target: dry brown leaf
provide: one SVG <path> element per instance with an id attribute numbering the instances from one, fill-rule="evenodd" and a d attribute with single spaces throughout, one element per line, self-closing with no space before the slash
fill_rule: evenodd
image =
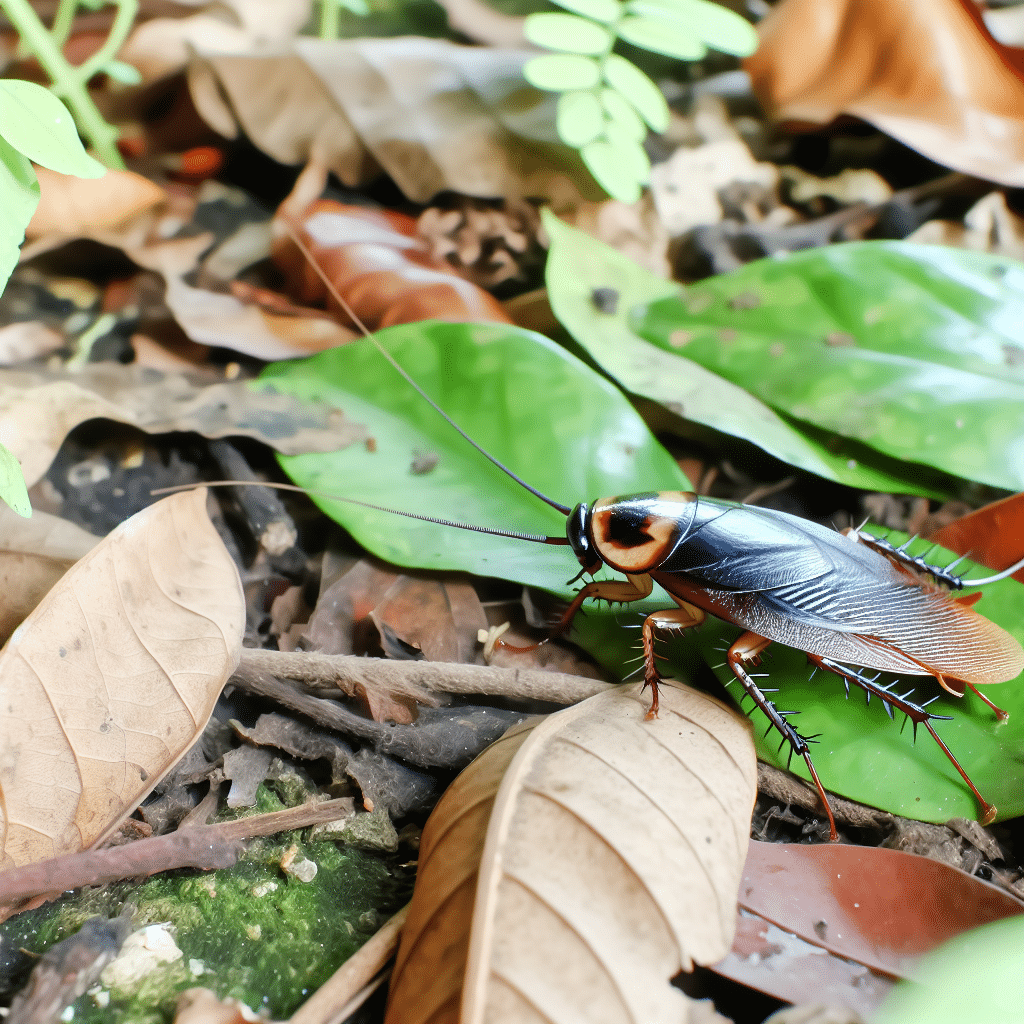
<path id="1" fill-rule="evenodd" d="M 245 618 L 244 601 L 236 567 L 205 512 L 206 490 L 175 494 L 137 514 L 109 535 L 62 579 L 17 631 L 0 655 L 0 816 L 4 865 L 22 864 L 89 847 L 108 835 L 199 737 L 223 685 L 238 663 Z"/>
<path id="2" fill-rule="evenodd" d="M 182 69 L 194 52 L 215 53 L 248 53 L 276 49 L 288 42 L 309 22 L 312 4 L 309 0 L 218 0 L 198 5 L 201 9 L 189 16 L 156 18 L 141 21 L 124 43 L 118 55 L 120 59 L 134 65 L 147 83 Z"/>
<path id="3" fill-rule="evenodd" d="M 573 180 L 593 188 L 574 153 L 558 143 L 554 130 L 554 97 L 526 86 L 520 70 L 532 51 L 460 46 L 438 39 L 406 38 L 333 41 L 297 38 L 293 53 L 280 56 L 210 56 L 194 58 L 187 71 L 194 104 L 205 121 L 220 134 L 232 138 L 243 132 L 261 149 L 280 162 L 290 164 L 313 162 L 329 168 L 350 188 L 367 182 L 386 171 L 409 199 L 423 204 L 445 189 L 480 197 L 580 197 Z"/>
<path id="4" fill-rule="evenodd" d="M 759 23 L 760 47 L 745 63 L 759 98 L 775 118 L 827 124 L 844 111 L 861 117 L 945 166 L 1016 187 L 1024 183 L 1024 51 L 998 43 L 989 33 L 973 0 L 783 0 Z"/>
<path id="5" fill-rule="evenodd" d="M 0 642 L 4 642 L 67 570 L 96 545 L 99 539 L 67 521 L 35 510 L 30 519 L 24 519 L 4 504 L 0 509 Z"/>
<path id="6" fill-rule="evenodd" d="M 130 171 L 110 170 L 101 178 L 87 179 L 61 174 L 43 167 L 35 167 L 40 186 L 40 201 L 26 231 L 28 241 L 53 233 L 63 236 L 85 235 L 98 230 L 110 230 L 167 200 L 165 191 L 147 178 Z"/>
<path id="7" fill-rule="evenodd" d="M 418 880 L 392 978 L 388 1024 L 508 1022 L 621 1022 L 694 1021 L 708 1012 L 668 983 L 679 971 L 720 959 L 729 949 L 735 924 L 737 890 L 748 843 L 749 818 L 756 787 L 756 765 L 748 721 L 712 698 L 673 682 L 663 686 L 660 719 L 644 721 L 649 702 L 638 685 L 616 688 L 549 717 L 511 730 L 462 773 L 435 809 L 422 835 Z"/>
<path id="8" fill-rule="evenodd" d="M 104 418 L 129 424 L 153 434 L 175 431 L 194 431 L 210 438 L 239 435 L 255 437 L 285 454 L 332 451 L 365 438 L 365 428 L 345 419 L 341 410 L 250 387 L 245 381 L 221 382 L 198 386 L 180 374 L 165 375 L 151 369 L 109 362 L 91 364 L 77 371 L 0 370 L 0 441 L 19 458 L 28 487 L 38 481 L 46 472 L 65 437 L 75 426 L 89 419 Z"/>

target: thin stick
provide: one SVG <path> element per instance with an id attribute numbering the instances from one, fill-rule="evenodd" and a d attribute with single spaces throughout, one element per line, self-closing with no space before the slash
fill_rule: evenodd
<path id="1" fill-rule="evenodd" d="M 408 904 L 399 911 L 362 947 L 339 968 L 318 991 L 303 1004 L 290 1020 L 290 1024 L 324 1024 L 337 1019 L 338 1014 L 355 995 L 372 981 L 396 951 L 400 933 L 408 914 Z"/>
<path id="2" fill-rule="evenodd" d="M 350 696 L 357 695 L 361 689 L 421 700 L 425 693 L 477 694 L 541 700 L 566 705 L 573 704 L 610 688 L 612 684 L 580 676 L 529 669 L 515 669 L 444 662 L 398 661 L 343 655 L 326 655 L 309 652 L 279 652 L 243 648 L 239 671 L 254 671 L 303 682 L 311 686 L 338 688 Z"/>

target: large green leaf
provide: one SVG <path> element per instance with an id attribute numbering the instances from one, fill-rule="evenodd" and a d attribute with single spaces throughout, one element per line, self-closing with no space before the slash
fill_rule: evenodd
<path id="1" fill-rule="evenodd" d="M 541 335 L 505 325 L 424 322 L 393 327 L 377 335 L 408 372 L 474 439 L 535 487 L 566 505 L 612 495 L 649 490 L 689 488 L 688 481 L 618 390 L 567 352 Z M 565 518 L 511 481 L 473 449 L 398 374 L 369 341 L 362 341 L 306 359 L 270 365 L 256 385 L 339 406 L 351 419 L 368 424 L 375 443 L 373 451 L 358 445 L 333 453 L 281 457 L 286 472 L 300 485 L 402 510 L 474 524 L 564 536 Z M 470 533 L 318 498 L 317 503 L 371 551 L 396 564 L 435 569 L 458 569 L 535 585 L 564 595 L 579 566 L 569 549 Z M 410 469 L 418 454 L 437 453 L 441 459 L 431 472 L 418 476 Z"/>
<path id="2" fill-rule="evenodd" d="M 679 300 L 681 288 L 650 273 L 622 254 L 546 213 L 543 222 L 552 242 L 546 271 L 549 296 L 555 315 L 589 354 L 628 390 L 650 398 L 693 421 L 751 442 L 783 461 L 826 478 L 862 488 L 941 496 L 944 482 L 916 467 L 907 467 L 857 446 L 838 444 L 824 432 L 810 430 L 786 418 L 742 388 L 681 355 L 671 342 L 665 349 L 640 339 L 631 327 L 629 317 L 633 307 L 659 309 Z M 614 299 L 613 303 L 593 301 L 599 289 Z"/>
<path id="3" fill-rule="evenodd" d="M 820 741 L 812 746 L 811 756 L 824 786 L 847 797 L 915 819 L 943 822 L 954 816 L 977 818 L 978 809 L 975 799 L 933 739 L 920 727 L 916 741 L 900 713 L 891 721 L 877 699 L 866 704 L 864 692 L 853 687 L 847 700 L 843 681 L 830 673 L 818 672 L 814 676 L 803 652 L 772 644 L 759 671 L 769 673 L 763 684 L 780 691 L 770 697 L 781 710 L 800 712 L 792 721 L 803 736 L 820 735 Z M 952 716 L 952 720 L 932 723 L 986 799 L 997 806 L 1000 820 L 1024 814 L 1024 685 L 1024 678 L 985 688 L 986 695 L 1010 714 L 1009 721 L 997 724 L 994 713 L 969 691 L 961 700 L 944 693 L 932 678 L 924 676 L 903 676 L 896 692 L 903 694 L 914 687 L 914 700 L 925 701 L 938 694 L 942 696 L 929 708 L 935 714 Z M 1010 578 L 988 586 L 975 608 L 1024 643 L 1024 586 Z M 726 666 L 723 651 L 740 633 L 737 628 L 712 620 L 694 635 L 707 661 L 736 700 L 743 692 Z M 768 720 L 757 710 L 752 712 L 759 758 L 783 768 L 788 764 L 788 746 L 779 751 L 780 737 L 774 730 L 765 737 Z M 946 565 L 957 556 L 938 548 L 928 556 L 931 564 Z M 793 758 L 791 770 L 808 779 L 803 759 Z M 982 568 L 967 573 L 965 561 L 958 570 L 978 579 L 992 572 Z M 909 548 L 918 555 L 929 546 L 921 540 Z M 894 533 L 888 539 L 899 545 L 906 537 Z M 956 644 L 956 636 L 946 636 L 939 642 Z M 742 706 L 749 711 L 753 703 L 748 698 Z"/>
<path id="4" fill-rule="evenodd" d="M 959 935 L 924 957 L 914 965 L 914 981 L 901 981 L 873 1018 L 876 1024 L 965 1024 L 969 1021 L 979 1024 L 1005 1024 L 1019 1019 L 1024 1001 L 1024 973 L 1021 969 L 1021 949 L 1024 944 L 1024 916 L 1019 915 L 998 921 Z"/>
<path id="5" fill-rule="evenodd" d="M 28 158 L 0 137 L 0 207 L 4 211 L 0 221 L 0 292 L 2 292 L 20 257 L 20 247 L 24 239 L 25 231 L 39 203 L 40 191 L 35 172 Z"/>
<path id="6" fill-rule="evenodd" d="M 963 250 L 894 242 L 857 242 L 814 249 L 755 262 L 727 275 L 709 279 L 635 312 L 634 330 L 664 350 L 678 352 L 738 385 L 787 416 L 862 442 L 891 457 L 924 464 L 954 475 L 1013 490 L 1024 488 L 1024 266 L 1001 257 Z"/>

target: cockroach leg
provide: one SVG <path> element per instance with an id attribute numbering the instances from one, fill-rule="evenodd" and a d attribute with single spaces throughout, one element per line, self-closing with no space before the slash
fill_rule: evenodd
<path id="1" fill-rule="evenodd" d="M 744 632 L 730 647 L 727 654 L 728 665 L 747 693 L 789 744 L 794 753 L 803 757 L 820 797 L 829 822 L 831 842 L 839 841 L 834 818 L 824 789 L 818 777 L 810 755 L 808 740 L 800 735 L 764 693 L 747 671 L 745 663 L 758 664 L 762 653 L 769 645 L 771 641 L 752 632 Z"/>
<path id="2" fill-rule="evenodd" d="M 817 666 L 831 672 L 860 687 L 870 694 L 875 694 L 889 706 L 903 713 L 913 722 L 915 734 L 918 725 L 923 724 L 968 786 L 978 802 L 981 810 L 981 823 L 987 825 L 994 821 L 998 809 L 986 801 L 951 751 L 931 726 L 931 719 L 949 720 L 947 716 L 934 715 L 918 704 L 891 692 L 857 670 L 843 665 L 828 658 L 808 653 L 808 659 Z"/>
<path id="3" fill-rule="evenodd" d="M 679 631 L 702 624 L 706 618 L 705 612 L 699 608 L 677 599 L 679 607 L 655 612 L 645 618 L 642 629 L 642 642 L 645 667 L 644 676 L 644 689 L 650 686 L 652 693 L 652 704 L 644 719 L 649 720 L 658 717 L 659 703 L 659 683 L 662 678 L 655 663 L 656 656 L 654 648 L 656 630 L 670 632 Z"/>
<path id="4" fill-rule="evenodd" d="M 973 691 L 976 696 L 992 709 L 999 721 L 1006 721 L 1009 717 L 1009 713 L 997 706 L 977 687 L 973 684 L 968 682 L 965 685 Z"/>

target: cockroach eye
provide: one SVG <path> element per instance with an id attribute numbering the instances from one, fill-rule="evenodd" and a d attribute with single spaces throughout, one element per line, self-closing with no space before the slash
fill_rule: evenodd
<path id="1" fill-rule="evenodd" d="M 584 572 L 592 574 L 602 567 L 603 562 L 596 553 L 590 540 L 590 523 L 592 512 L 591 508 L 585 503 L 579 503 L 569 514 L 567 518 L 566 531 L 567 539 Z"/>

